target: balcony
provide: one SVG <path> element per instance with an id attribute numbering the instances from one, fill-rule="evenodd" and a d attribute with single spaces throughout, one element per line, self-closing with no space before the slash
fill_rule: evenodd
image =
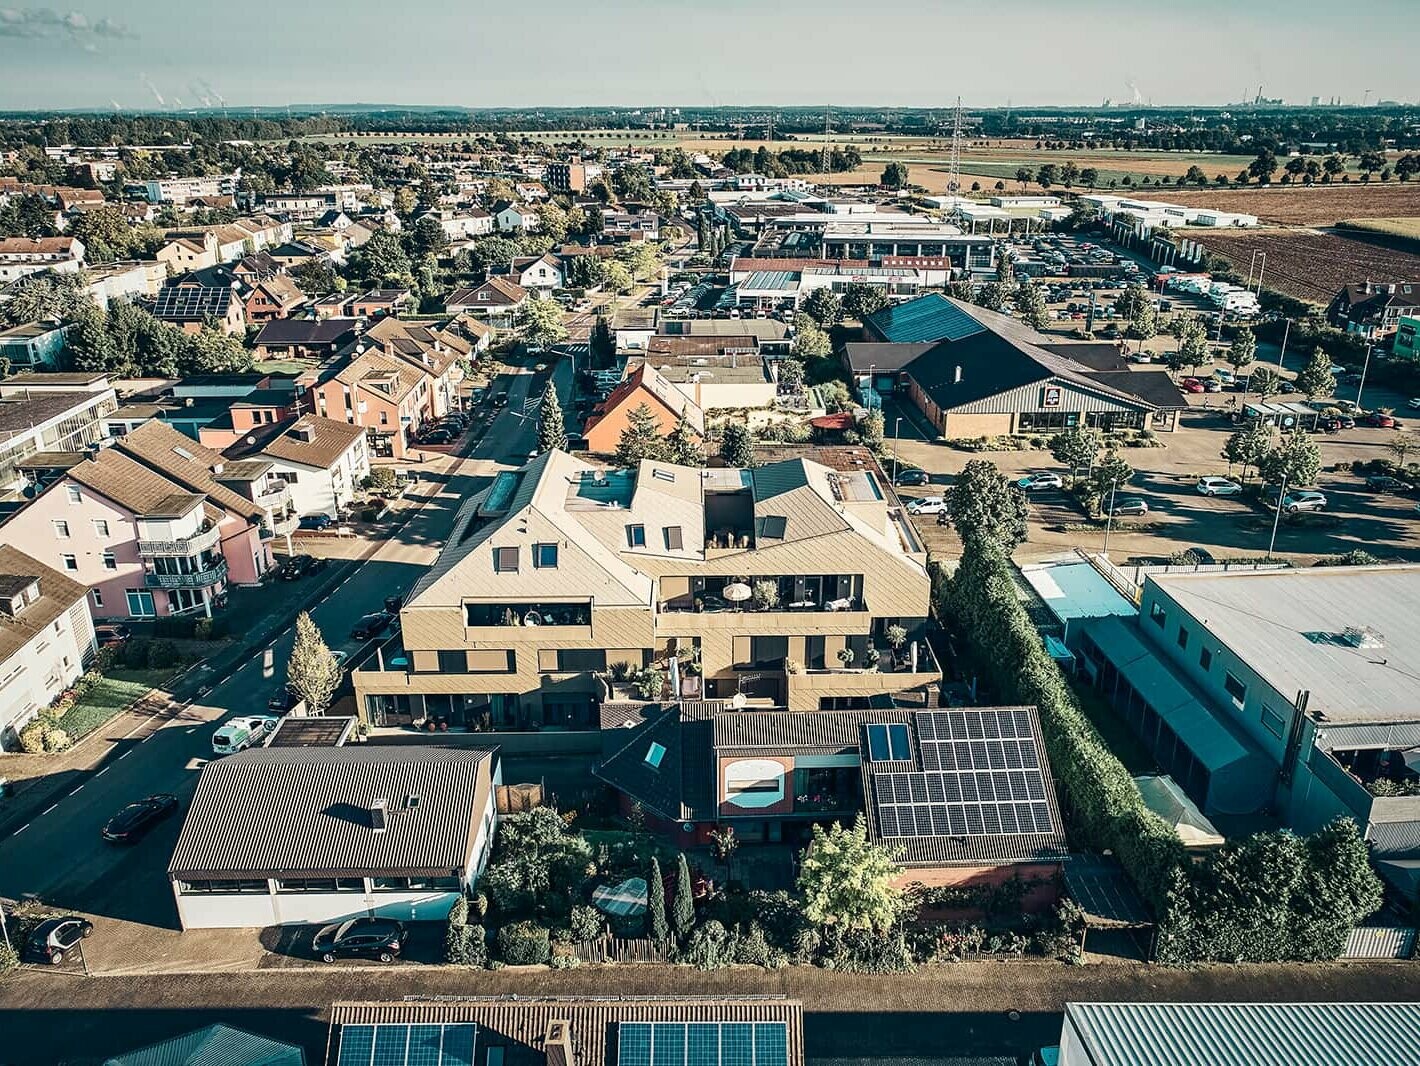
<path id="1" fill-rule="evenodd" d="M 1339 801 L 1346 806 L 1362 825 L 1384 822 L 1420 822 L 1420 787 L 1415 784 L 1416 774 L 1399 768 L 1404 764 L 1399 751 L 1368 750 L 1356 751 L 1343 750 L 1327 751 L 1315 747 L 1307 764 Z"/>
<path id="2" fill-rule="evenodd" d="M 287 536 L 296 532 L 299 527 L 300 516 L 294 513 L 273 517 L 269 525 L 263 524 L 261 528 L 262 539 L 268 539 L 273 536 Z"/>
<path id="3" fill-rule="evenodd" d="M 190 573 L 181 573 L 173 574 L 144 571 L 144 587 L 163 589 L 204 588 L 224 582 L 227 575 L 227 564 L 225 560 L 220 560 L 205 569 Z"/>
<path id="4" fill-rule="evenodd" d="M 268 510 L 274 510 L 283 508 L 290 502 L 290 491 L 288 483 L 284 481 L 275 481 L 267 485 L 263 491 L 257 493 L 254 497 L 254 501 L 258 506 Z"/>
<path id="5" fill-rule="evenodd" d="M 189 537 L 172 540 L 139 540 L 137 544 L 140 555 L 149 556 L 194 556 L 216 546 L 221 538 L 220 527 L 213 525 L 208 528 Z"/>

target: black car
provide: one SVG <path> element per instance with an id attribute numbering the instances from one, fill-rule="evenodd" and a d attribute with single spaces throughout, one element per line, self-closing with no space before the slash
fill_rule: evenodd
<path id="1" fill-rule="evenodd" d="M 136 843 L 155 825 L 173 813 L 178 807 L 177 797 L 171 794 L 159 793 L 128 805 L 112 817 L 101 831 L 103 839 L 112 843 Z"/>
<path id="2" fill-rule="evenodd" d="M 913 468 L 907 468 L 898 473 L 895 483 L 900 486 L 922 486 L 930 483 L 930 475 L 924 470 Z"/>
<path id="3" fill-rule="evenodd" d="M 327 565 L 328 560 L 306 554 L 293 555 L 285 561 L 277 571 L 277 575 L 280 580 L 295 580 L 305 576 L 319 572 Z"/>
<path id="4" fill-rule="evenodd" d="M 425 434 L 418 442 L 425 445 L 443 445 L 451 443 L 454 439 L 454 435 L 450 430 L 446 429 L 437 428 Z"/>
<path id="5" fill-rule="evenodd" d="M 491 401 L 492 405 L 496 408 L 503 408 L 507 406 L 509 402 L 509 396 L 505 393 L 501 393 L 494 396 Z"/>
<path id="6" fill-rule="evenodd" d="M 381 611 L 366 615 L 359 619 L 350 632 L 352 638 L 360 640 L 368 640 L 376 638 L 388 628 L 392 620 L 392 615 L 385 611 Z"/>
<path id="7" fill-rule="evenodd" d="M 1390 476 L 1379 475 L 1368 477 L 1366 481 L 1367 488 L 1380 492 L 1401 493 L 1411 491 L 1413 486 L 1409 483 Z"/>
<path id="8" fill-rule="evenodd" d="M 283 685 L 274 695 L 269 698 L 267 706 L 268 710 L 281 714 L 289 713 L 301 699 L 287 686 Z"/>
<path id="9" fill-rule="evenodd" d="M 70 915 L 43 920 L 33 929 L 25 948 L 25 955 L 28 960 L 60 965 L 74 951 L 81 940 L 90 936 L 94 928 L 91 922 L 79 916 Z"/>
<path id="10" fill-rule="evenodd" d="M 383 962 L 391 962 L 400 955 L 409 934 L 404 923 L 389 919 L 364 917 L 324 926 L 315 934 L 312 944 L 313 954 L 328 964 L 339 958 L 376 958 Z"/>

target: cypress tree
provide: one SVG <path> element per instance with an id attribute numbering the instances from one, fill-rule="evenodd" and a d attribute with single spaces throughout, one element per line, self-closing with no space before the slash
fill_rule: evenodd
<path id="1" fill-rule="evenodd" d="M 653 856 L 648 877 L 647 934 L 654 942 L 662 943 L 669 939 L 669 928 L 667 920 L 664 884 L 661 868 L 658 859 Z"/>
<path id="2" fill-rule="evenodd" d="M 695 913 L 690 873 L 685 853 L 679 853 L 676 886 L 672 917 L 677 936 L 683 940 L 688 937 L 693 928 L 695 920 Z"/>

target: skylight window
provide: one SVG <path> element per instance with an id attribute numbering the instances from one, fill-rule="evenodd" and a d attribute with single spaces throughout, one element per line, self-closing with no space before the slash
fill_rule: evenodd
<path id="1" fill-rule="evenodd" d="M 867 725 L 870 759 L 874 761 L 907 761 L 911 759 L 908 730 L 906 724 L 892 724 L 881 723 Z"/>
<path id="2" fill-rule="evenodd" d="M 186 449 L 180 446 L 175 446 L 172 450 L 180 457 L 191 461 L 194 457 L 192 453 Z"/>
<path id="3" fill-rule="evenodd" d="M 675 479 L 675 475 L 672 471 L 660 468 L 654 468 L 652 471 L 652 476 L 661 480 L 674 483 Z"/>
<path id="4" fill-rule="evenodd" d="M 667 750 L 662 744 L 652 741 L 649 746 L 644 759 L 647 765 L 654 769 L 659 769 Z"/>

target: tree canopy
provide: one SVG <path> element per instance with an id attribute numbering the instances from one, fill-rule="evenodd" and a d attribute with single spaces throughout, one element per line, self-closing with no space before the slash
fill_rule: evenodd
<path id="1" fill-rule="evenodd" d="M 1023 495 L 1011 484 L 989 460 L 973 460 L 968 462 L 954 483 L 946 500 L 948 512 L 959 536 L 965 543 L 979 538 L 988 540 L 1000 546 L 1007 554 L 1026 538 L 1028 507 Z"/>
<path id="2" fill-rule="evenodd" d="M 797 885 L 804 898 L 803 914 L 816 925 L 884 932 L 892 928 L 902 913 L 902 892 L 892 884 L 901 871 L 887 850 L 869 840 L 865 817 L 860 813 L 850 828 L 836 823 L 826 830 L 822 825 L 814 825 L 811 841 L 803 854 Z"/>

